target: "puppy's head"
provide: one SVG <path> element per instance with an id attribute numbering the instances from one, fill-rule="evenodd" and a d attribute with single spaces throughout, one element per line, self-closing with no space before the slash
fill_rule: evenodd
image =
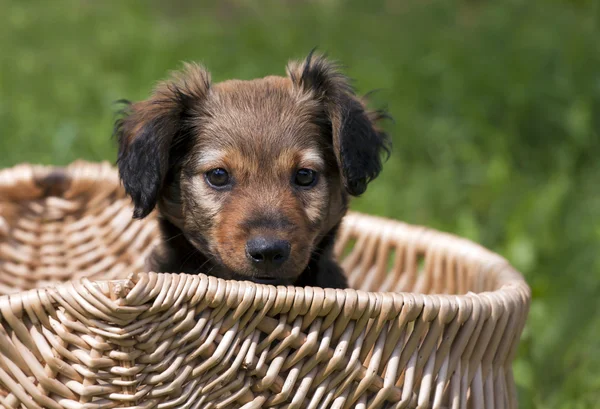
<path id="1" fill-rule="evenodd" d="M 306 267 L 312 254 L 318 256 L 320 240 L 338 225 L 347 208 L 347 197 L 361 195 L 370 181 L 381 172 L 381 153 L 390 151 L 386 134 L 375 127 L 382 114 L 367 111 L 337 67 L 323 57 L 309 57 L 305 61 L 289 63 L 286 77 L 267 77 L 250 81 L 227 81 L 211 85 L 209 73 L 199 65 L 187 65 L 184 70 L 158 86 L 148 100 L 129 105 L 116 125 L 119 147 L 118 166 L 123 183 L 135 206 L 134 217 L 143 219 L 158 205 L 161 215 L 180 228 L 187 239 L 212 262 L 211 273 L 226 278 L 247 279 L 262 282 L 293 283 Z"/>

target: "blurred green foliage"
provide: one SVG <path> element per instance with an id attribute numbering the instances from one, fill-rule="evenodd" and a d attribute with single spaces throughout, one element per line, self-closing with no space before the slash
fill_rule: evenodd
<path id="1" fill-rule="evenodd" d="M 597 1 L 519 1 L 491 2 L 435 0 L 427 1 L 343 1 L 339 0 L 264 2 L 237 0 L 202 2 L 182 0 L 144 2 L 72 0 L 0 1 L 0 167 L 26 162 L 65 164 L 77 158 L 115 160 L 115 149 L 111 134 L 115 100 L 146 98 L 153 84 L 185 60 L 201 61 L 209 67 L 215 80 L 253 77 L 282 72 L 288 58 L 302 58 L 314 45 L 346 64 L 360 92 L 383 87 L 374 99 L 375 105 L 386 102 L 396 122 L 388 127 L 394 138 L 394 152 L 383 173 L 362 198 L 354 202 L 355 209 L 423 224 L 471 238 L 506 256 L 526 276 L 535 297 L 515 368 L 522 408 L 589 408 L 600 407 L 600 160 L 600 8 Z"/>

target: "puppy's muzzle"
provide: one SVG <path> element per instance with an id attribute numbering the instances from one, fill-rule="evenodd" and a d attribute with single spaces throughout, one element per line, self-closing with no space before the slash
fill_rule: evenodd
<path id="1" fill-rule="evenodd" d="M 268 237 L 260 236 L 249 239 L 246 244 L 246 256 L 257 270 L 265 273 L 265 277 L 258 277 L 267 279 L 270 278 L 270 273 L 274 272 L 289 258 L 291 246 L 289 241 Z"/>

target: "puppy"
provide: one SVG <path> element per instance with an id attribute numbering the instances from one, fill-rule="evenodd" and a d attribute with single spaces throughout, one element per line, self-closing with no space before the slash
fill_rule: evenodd
<path id="1" fill-rule="evenodd" d="M 386 116 L 382 111 L 368 111 L 334 63 L 312 53 L 304 61 L 288 63 L 287 76 L 273 76 L 247 81 L 231 80 L 213 84 L 207 71 L 201 65 L 187 64 L 184 69 L 158 85 L 149 99 L 127 105 L 114 128 L 119 145 L 118 166 L 122 182 L 135 207 L 133 217 L 143 219 L 157 206 L 164 241 L 154 251 L 147 263 L 148 271 L 204 273 L 227 279 L 246 280 L 266 284 L 345 288 L 347 282 L 342 270 L 333 259 L 332 248 L 340 222 L 347 210 L 349 197 L 362 194 L 370 181 L 377 177 L 382 168 L 382 157 L 390 152 L 390 139 L 376 124 Z"/>

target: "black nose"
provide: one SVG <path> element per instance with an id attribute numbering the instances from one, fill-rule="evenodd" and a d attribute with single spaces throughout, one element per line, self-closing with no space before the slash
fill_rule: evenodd
<path id="1" fill-rule="evenodd" d="M 254 263 L 256 267 L 266 270 L 278 267 L 288 259 L 290 252 L 290 244 L 288 241 L 264 237 L 256 237 L 247 241 L 246 246 L 246 253 L 248 258 Z"/>

